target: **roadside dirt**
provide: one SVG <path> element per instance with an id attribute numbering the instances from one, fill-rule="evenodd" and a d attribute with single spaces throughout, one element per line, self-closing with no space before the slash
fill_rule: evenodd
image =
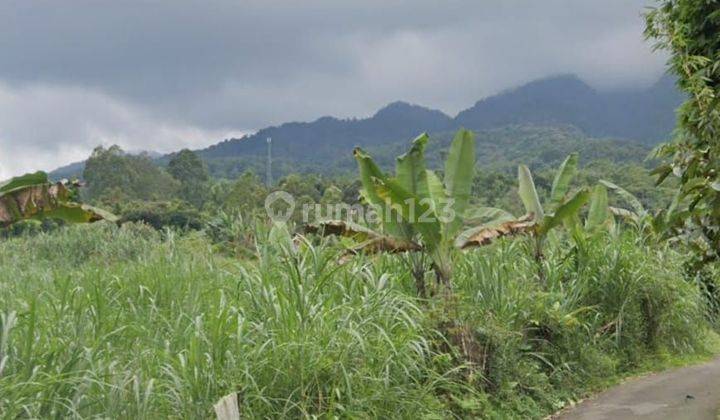
<path id="1" fill-rule="evenodd" d="M 611 419 L 615 420 L 636 419 L 682 419 L 719 420 L 718 413 L 720 409 L 720 357 L 710 362 L 690 367 L 675 369 L 629 380 L 556 415 L 552 419 L 569 420 L 598 420 Z"/>

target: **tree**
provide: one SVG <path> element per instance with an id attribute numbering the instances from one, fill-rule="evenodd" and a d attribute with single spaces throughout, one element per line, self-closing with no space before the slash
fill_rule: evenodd
<path id="1" fill-rule="evenodd" d="M 266 187 L 260 178 L 252 172 L 246 171 L 237 179 L 233 181 L 220 181 L 214 184 L 211 188 L 211 202 L 219 209 L 225 212 L 233 213 L 238 212 L 244 216 L 249 216 L 263 209 L 264 201 L 268 194 Z"/>
<path id="2" fill-rule="evenodd" d="M 82 176 L 88 184 L 88 194 L 90 198 L 103 201 L 122 202 L 132 199 L 149 200 L 160 200 L 173 198 L 180 184 L 166 172 L 160 168 L 146 155 L 127 155 L 117 144 L 106 149 L 102 146 L 95 148 L 87 162 Z"/>
<path id="3" fill-rule="evenodd" d="M 321 201 L 322 193 L 322 188 L 321 181 L 316 175 L 303 175 L 292 173 L 280 180 L 278 184 L 278 189 L 286 192 L 295 197 L 308 196 L 315 202 Z"/>
<path id="4" fill-rule="evenodd" d="M 206 202 L 209 197 L 209 184 L 210 177 L 206 166 L 197 154 L 188 149 L 183 149 L 172 157 L 168 165 L 167 171 L 172 177 L 180 183 L 179 194 L 182 199 L 199 208 Z"/>
<path id="5" fill-rule="evenodd" d="M 168 173 L 181 182 L 207 182 L 210 178 L 206 167 L 204 163 L 196 153 L 188 149 L 183 149 L 172 157 L 168 165 Z"/>
<path id="6" fill-rule="evenodd" d="M 656 41 L 656 48 L 670 52 L 670 69 L 678 78 L 678 86 L 687 93 L 688 98 L 678 111 L 678 121 L 674 140 L 658 149 L 658 153 L 667 162 L 653 172 L 658 175 L 658 184 L 671 175 L 678 178 L 680 184 L 677 197 L 676 226 L 697 252 L 699 265 L 718 259 L 720 247 L 720 137 L 720 26 L 720 5 L 717 1 L 681 0 L 662 0 L 659 6 L 646 14 L 646 36 Z"/>

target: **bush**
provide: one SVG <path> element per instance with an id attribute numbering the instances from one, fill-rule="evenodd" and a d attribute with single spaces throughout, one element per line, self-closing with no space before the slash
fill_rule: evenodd
<path id="1" fill-rule="evenodd" d="M 481 385 L 503 409 L 521 417 L 534 417 L 557 409 L 577 395 L 590 391 L 608 378 L 637 368 L 649 355 L 661 350 L 676 354 L 702 350 L 707 325 L 702 318 L 702 297 L 696 285 L 682 280 L 683 256 L 667 247 L 650 248 L 642 245 L 634 234 L 628 232 L 618 237 L 608 235 L 591 238 L 586 254 L 562 238 L 555 237 L 548 249 L 546 262 L 547 288 L 541 287 L 534 263 L 528 258 L 530 245 L 523 240 L 508 241 L 465 255 L 456 276 L 462 307 L 460 317 L 465 325 L 471 326 L 480 347 Z"/>
<path id="2" fill-rule="evenodd" d="M 65 225 L 65 223 L 61 220 L 50 219 L 38 220 L 28 219 L 30 220 L 22 220 L 12 224 L 12 225 L 6 227 L 0 228 L 0 238 L 9 238 L 27 235 L 36 235 L 43 232 L 47 233 L 56 230 Z"/>
<path id="3" fill-rule="evenodd" d="M 202 215 L 197 209 L 179 202 L 137 202 L 132 204 L 122 212 L 120 223 L 133 222 L 143 222 L 158 230 L 162 230 L 166 228 L 172 228 L 184 230 L 199 230 L 203 228 L 204 222 Z"/>

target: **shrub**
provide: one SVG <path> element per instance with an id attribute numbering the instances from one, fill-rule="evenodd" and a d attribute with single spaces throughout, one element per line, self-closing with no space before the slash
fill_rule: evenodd
<path id="1" fill-rule="evenodd" d="M 130 205 L 122 214 L 120 222 L 143 222 L 156 229 L 161 230 L 165 228 L 172 228 L 184 230 L 199 230 L 203 228 L 204 221 L 201 213 L 196 209 L 180 202 L 170 202 L 163 201 L 159 202 L 136 202 Z"/>
<path id="2" fill-rule="evenodd" d="M 533 417 L 553 410 L 578 393 L 587 392 L 606 378 L 636 368 L 647 356 L 661 349 L 673 353 L 693 352 L 703 349 L 702 338 L 707 330 L 702 315 L 702 299 L 699 289 L 693 284 L 682 280 L 683 256 L 665 245 L 655 248 L 643 246 L 636 234 L 628 232 L 616 237 L 607 234 L 592 237 L 588 245 L 593 252 L 573 250 L 572 243 L 564 237 L 554 235 L 547 248 L 545 267 L 548 284 L 545 290 L 534 281 L 535 269 L 527 256 L 531 240 L 505 242 L 467 254 L 457 270 L 458 295 L 462 296 L 461 315 L 465 324 L 473 326 L 476 338 L 482 345 L 478 357 L 482 388 L 496 397 L 497 404 L 521 417 Z"/>

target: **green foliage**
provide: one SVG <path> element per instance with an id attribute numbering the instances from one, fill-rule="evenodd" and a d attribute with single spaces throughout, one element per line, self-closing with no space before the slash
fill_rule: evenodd
<path id="1" fill-rule="evenodd" d="M 451 201 L 450 208 L 455 215 L 462 216 L 467 208 L 471 191 L 471 185 L 475 167 L 475 144 L 474 135 L 470 132 L 466 130 L 459 130 L 450 146 L 445 166 L 445 177 L 444 181 L 446 190 L 446 195 Z M 453 217 L 445 233 L 447 236 L 452 237 L 460 227 L 461 223 L 461 217 Z"/>
<path id="2" fill-rule="evenodd" d="M 232 181 L 221 181 L 214 183 L 210 190 L 210 202 L 213 207 L 226 212 L 238 212 L 245 215 L 251 215 L 259 209 L 263 207 L 265 198 L 268 194 L 268 190 L 257 176 L 250 172 L 246 172 L 236 180 Z"/>
<path id="3" fill-rule="evenodd" d="M 524 165 L 520 165 L 518 168 L 518 192 L 527 213 L 531 215 L 540 223 L 544 220 L 544 211 L 537 192 L 532 176 L 528 167 Z"/>
<path id="4" fill-rule="evenodd" d="M 579 156 L 577 153 L 573 153 L 566 158 L 558 169 L 556 177 L 554 179 L 550 195 L 550 199 L 553 204 L 557 205 L 563 202 L 569 191 L 572 180 L 573 181 L 577 174 Z"/>
<path id="5" fill-rule="evenodd" d="M 83 177 L 87 184 L 87 194 L 93 200 L 100 201 L 112 205 L 133 199 L 146 200 L 161 200 L 173 198 L 179 187 L 179 182 L 159 167 L 146 155 L 135 156 L 124 153 L 118 146 L 112 146 L 106 149 L 100 146 L 95 149 L 87 162 L 83 173 Z"/>
<path id="6" fill-rule="evenodd" d="M 675 141 L 659 148 L 659 155 L 670 160 L 655 170 L 659 183 L 672 174 L 680 180 L 679 193 L 680 205 L 677 221 L 687 242 L 695 248 L 699 264 L 719 258 L 720 244 L 720 152 L 717 136 L 720 131 L 720 114 L 718 110 L 718 98 L 720 94 L 720 67 L 718 59 L 720 50 L 720 12 L 715 1 L 663 0 L 658 8 L 652 10 L 646 15 L 647 23 L 646 35 L 657 42 L 656 47 L 670 52 L 670 68 L 678 78 L 678 85 L 688 96 L 686 101 L 679 109 Z"/>
<path id="7" fill-rule="evenodd" d="M 172 157 L 168 165 L 167 170 L 169 174 L 182 183 L 203 183 L 209 181 L 209 175 L 203 162 L 196 153 L 188 149 L 182 149 Z"/>
<path id="8" fill-rule="evenodd" d="M 608 201 L 608 195 L 606 187 L 602 184 L 598 184 L 593 188 L 590 199 L 588 214 L 585 225 L 586 229 L 593 230 L 607 224 L 608 220 L 612 220 L 612 215 L 610 212 Z"/>
<path id="9" fill-rule="evenodd" d="M 46 173 L 40 171 L 14 178 L 0 185 L 0 227 L 5 227 L 17 222 L 30 219 L 57 219 L 72 223 L 87 223 L 105 219 L 110 220 L 116 220 L 113 215 L 97 208 L 71 201 L 73 197 L 78 195 L 62 182 L 50 183 Z M 76 187 L 71 185 L 72 189 Z"/>
<path id="10" fill-rule="evenodd" d="M 566 158 L 557 171 L 553 181 L 549 199 L 545 210 L 541 202 L 533 177 L 528 167 L 524 165 L 518 166 L 518 194 L 525 208 L 526 218 L 532 222 L 532 227 L 526 230 L 535 236 L 535 258 L 539 263 L 543 257 L 542 246 L 550 231 L 564 224 L 572 224 L 576 219 L 582 207 L 590 200 L 591 196 L 586 189 L 581 189 L 570 194 L 570 187 L 576 171 L 578 158 L 578 154 L 572 154 Z M 542 269 L 539 276 L 544 277 Z"/>
<path id="11" fill-rule="evenodd" d="M 321 199 L 320 200 L 320 204 L 336 204 L 343 203 L 344 195 L 341 189 L 334 185 L 330 185 L 329 187 L 325 188 Z"/>
<path id="12" fill-rule="evenodd" d="M 216 214 L 207 221 L 204 227 L 204 232 L 213 243 L 215 250 L 221 253 L 236 257 L 252 258 L 256 257 L 255 249 L 256 245 L 256 236 L 258 229 L 257 224 L 257 220 L 249 216 L 243 217 L 242 213 L 238 211 L 227 211 L 219 210 Z"/>
<path id="13" fill-rule="evenodd" d="M 497 128 L 472 130 L 476 140 L 476 162 L 487 172 L 514 172 L 519 164 L 525 164 L 537 171 L 559 165 L 566 156 L 577 151 L 582 158 L 580 165 L 586 165 L 590 162 L 605 160 L 617 165 L 628 164 L 643 168 L 643 161 L 652 148 L 635 142 L 614 138 L 592 137 L 571 126 L 511 125 Z M 317 154 L 307 154 L 307 148 L 287 156 L 273 156 L 273 172 L 283 177 L 293 173 L 308 174 L 319 174 L 336 177 L 345 176 L 354 172 L 357 163 L 349 156 L 353 146 L 360 144 L 366 152 L 372 155 L 381 168 L 388 171 L 395 166 L 396 157 L 406 152 L 408 140 L 422 129 L 416 129 L 400 135 L 392 135 L 386 132 L 376 136 L 384 141 L 359 142 L 355 141 L 348 145 L 338 145 L 336 137 L 312 149 L 325 157 L 317 160 Z M 265 168 L 265 137 L 262 137 L 262 148 L 254 155 L 249 156 L 228 154 L 212 155 L 201 153 L 201 157 L 205 160 L 212 175 L 217 178 L 235 179 L 247 170 L 263 175 Z M 442 171 L 450 144 L 456 132 L 446 129 L 428 131 L 434 141 L 428 143 L 426 153 L 428 169 Z M 291 138 L 294 143 L 298 143 L 298 138 Z"/>
<path id="14" fill-rule="evenodd" d="M 164 201 L 160 202 L 144 202 L 137 201 L 128 203 L 121 215 L 120 223 L 133 222 L 142 222 L 147 224 L 155 229 L 160 230 L 167 228 L 171 228 L 185 230 L 201 230 L 204 226 L 204 217 L 197 209 L 182 202 L 175 201 L 171 202 Z"/>
<path id="15" fill-rule="evenodd" d="M 0 185 L 0 194 L 6 194 L 15 191 L 22 190 L 29 187 L 37 186 L 41 186 L 49 184 L 49 180 L 47 174 L 39 170 L 38 172 L 26 174 L 21 176 L 15 177 L 1 184 Z"/>
<path id="16" fill-rule="evenodd" d="M 526 240 L 504 241 L 466 253 L 455 262 L 454 280 L 457 316 L 479 346 L 472 350 L 476 366 L 460 362 L 460 344 L 447 341 L 435 331 L 439 307 L 415 299 L 408 281 L 411 275 L 393 254 L 338 263 L 338 248 L 329 244 L 311 245 L 303 240 L 289 248 L 277 245 L 289 235 L 258 230 L 254 259 L 228 259 L 208 252 L 211 246 L 200 233 L 162 235 L 144 224 L 127 223 L 120 227 L 110 224 L 84 225 L 0 242 L 0 286 L 0 412 L 9 417 L 211 418 L 213 404 L 226 393 L 239 392 L 244 415 L 249 418 L 343 417 L 501 418 L 540 418 L 602 386 L 609 379 L 631 373 L 658 352 L 680 355 L 702 350 L 707 331 L 699 310 L 703 303 L 696 285 L 682 280 L 683 256 L 670 246 L 647 247 L 632 231 L 618 237 L 599 235 L 588 238 L 587 247 L 569 253 L 575 244 L 561 234 L 550 239 L 546 250 L 547 288 L 540 288 L 534 278 L 535 262 L 528 257 Z"/>
<path id="17" fill-rule="evenodd" d="M 473 134 L 465 130 L 459 130 L 451 144 L 445 167 L 444 185 L 436 175 L 426 169 L 424 151 L 429 138 L 425 133 L 415 139 L 409 152 L 397 158 L 396 178 L 385 176 L 369 155 L 357 148 L 355 153 L 363 186 L 362 194 L 380 216 L 384 232 L 389 236 L 394 236 L 403 242 L 417 242 L 422 250 L 429 255 L 438 279 L 443 284 L 450 285 L 452 251 L 456 234 L 463 224 L 463 215 L 468 205 L 475 159 Z M 424 271 L 419 267 L 415 267 L 416 279 L 421 284 Z M 425 286 L 419 286 L 418 292 L 422 294 Z M 410 246 L 405 249 L 412 249 L 416 247 Z"/>
<path id="18" fill-rule="evenodd" d="M 41 220 L 29 219 L 27 220 L 23 220 L 12 224 L 6 227 L 0 228 L 0 237 L 5 239 L 14 237 L 38 235 L 38 234 L 51 232 L 56 230 L 65 225 L 65 221 L 54 219 L 45 219 Z"/>
<path id="19" fill-rule="evenodd" d="M 66 231 L 63 235 L 1 245 L 0 260 L 25 255 L 11 270 L 0 273 L 0 284 L 8 285 L 0 297 L 3 369 L 0 379 L 0 410 L 5 415 L 55 416 L 170 417 L 209 418 L 212 405 L 221 395 L 238 389 L 243 395 L 243 413 L 250 418 L 326 415 L 387 417 L 423 413 L 446 417 L 453 414 L 437 394 L 464 387 L 432 369 L 434 354 L 426 337 L 434 336 L 421 324 L 421 311 L 411 299 L 391 287 L 380 274 L 334 266 L 335 252 L 326 248 L 305 250 L 290 259 L 278 252 L 264 252 L 260 261 L 227 266 L 204 252 L 206 245 L 190 238 L 162 243 L 151 232 L 131 233 L 124 229 L 111 231 Z M 53 242 L 52 248 L 71 248 L 62 244 L 86 243 L 76 249 L 106 249 L 117 254 L 116 258 L 90 254 L 82 264 L 57 252 L 35 261 L 36 249 L 48 249 L 41 242 Z M 39 279 L 60 269 L 68 273 L 43 286 Z M 22 281 L 9 281 L 21 271 L 26 268 Z"/>
<path id="20" fill-rule="evenodd" d="M 210 177 L 205 164 L 197 154 L 187 149 L 183 149 L 172 157 L 167 168 L 167 172 L 176 180 L 180 183 L 179 193 L 179 197 L 198 208 L 201 208 L 208 198 L 209 194 L 209 185 Z"/>
<path id="21" fill-rule="evenodd" d="M 639 237 L 630 232 L 617 237 L 598 235 L 589 237 L 586 246 L 587 253 L 567 253 L 575 244 L 566 237 L 553 237 L 546 248 L 547 284 L 541 287 L 534 279 L 535 263 L 529 256 L 526 248 L 534 246 L 529 241 L 503 240 L 493 246 L 478 248 L 461 260 L 455 274 L 456 292 L 461 297 L 460 316 L 468 324 L 481 344 L 483 373 L 478 380 L 503 408 L 502 418 L 540 418 L 577 399 L 578 394 L 588 393 L 604 383 L 604 379 L 632 369 L 659 348 L 672 352 L 690 352 L 702 348 L 702 339 L 706 331 L 701 312 L 702 300 L 698 288 L 682 280 L 683 256 L 665 245 L 655 249 L 645 247 Z"/>

